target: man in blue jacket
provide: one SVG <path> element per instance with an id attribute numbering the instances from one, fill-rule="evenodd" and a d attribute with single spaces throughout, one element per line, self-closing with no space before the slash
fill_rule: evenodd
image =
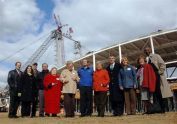
<path id="1" fill-rule="evenodd" d="M 88 62 L 85 58 L 82 62 L 82 67 L 78 69 L 78 74 L 80 78 L 79 86 L 80 92 L 80 107 L 81 117 L 87 116 L 91 116 L 92 112 L 92 91 L 93 77 L 92 79 L 93 75 L 93 68 L 89 66 Z"/>

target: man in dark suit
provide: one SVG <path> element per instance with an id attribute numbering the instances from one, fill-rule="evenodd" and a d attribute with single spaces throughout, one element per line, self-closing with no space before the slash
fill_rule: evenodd
<path id="1" fill-rule="evenodd" d="M 124 109 L 124 95 L 123 91 L 119 88 L 119 71 L 121 67 L 121 65 L 120 64 L 115 62 L 115 56 L 111 55 L 109 58 L 109 64 L 107 68 L 108 74 L 109 72 L 110 81 L 109 86 L 110 98 L 111 106 L 113 111 L 113 115 L 115 116 L 119 116 L 123 115 Z"/>
<path id="2" fill-rule="evenodd" d="M 21 95 L 20 90 L 20 83 L 22 72 L 20 70 L 21 66 L 21 62 L 16 62 L 15 65 L 15 69 L 10 71 L 8 74 L 8 82 L 10 94 L 10 101 L 9 112 L 8 117 L 11 118 L 17 118 L 17 110 L 20 103 L 20 99 Z"/>

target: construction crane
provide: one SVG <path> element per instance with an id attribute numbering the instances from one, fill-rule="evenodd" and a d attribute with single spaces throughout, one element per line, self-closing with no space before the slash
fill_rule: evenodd
<path id="1" fill-rule="evenodd" d="M 74 41 L 74 53 L 75 55 L 79 55 L 80 58 L 81 56 L 81 42 L 73 39 L 71 35 L 73 32 L 73 30 L 70 26 L 65 34 L 64 32 L 63 34 L 62 28 L 68 26 L 68 24 L 62 25 L 61 20 L 60 22 L 60 17 L 54 14 L 55 24 L 56 22 L 57 27 L 58 28 L 52 31 L 51 32 L 49 36 L 42 44 L 32 55 L 27 61 L 24 65 L 23 63 L 22 69 L 23 71 L 26 67 L 26 66 L 38 61 L 43 54 L 45 53 L 48 48 L 52 43 L 53 42 L 55 42 L 56 54 L 56 63 L 57 67 L 61 67 L 65 62 L 65 55 L 64 42 L 64 38 L 66 38 L 72 41 Z"/>
<path id="2" fill-rule="evenodd" d="M 56 31 L 52 31 L 51 33 L 47 38 L 42 44 L 31 56 L 23 65 L 22 68 L 22 70 L 26 70 L 24 69 L 29 65 L 33 64 L 34 62 L 38 62 L 38 61 L 43 54 L 45 53 L 48 48 L 57 37 L 56 33 L 54 32 Z"/>

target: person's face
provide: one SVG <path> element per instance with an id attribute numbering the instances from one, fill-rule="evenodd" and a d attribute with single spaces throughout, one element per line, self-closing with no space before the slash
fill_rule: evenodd
<path id="1" fill-rule="evenodd" d="M 71 63 L 67 65 L 68 70 L 73 70 L 73 64 Z"/>
<path id="2" fill-rule="evenodd" d="M 149 48 L 145 48 L 144 52 L 148 57 L 150 55 L 151 51 L 151 49 Z"/>
<path id="3" fill-rule="evenodd" d="M 140 58 L 142 59 L 139 59 L 139 63 L 140 65 L 144 65 L 145 63 L 145 62 L 144 58 Z"/>
<path id="4" fill-rule="evenodd" d="M 128 64 L 128 62 L 125 58 L 122 62 L 124 66 L 127 66 Z"/>
<path id="5" fill-rule="evenodd" d="M 32 68 L 34 70 L 38 69 L 37 68 L 37 65 L 33 65 Z"/>
<path id="6" fill-rule="evenodd" d="M 88 66 L 88 64 L 87 60 L 83 60 L 82 65 L 84 66 Z"/>
<path id="7" fill-rule="evenodd" d="M 98 70 L 102 69 L 102 64 L 100 63 L 98 63 L 96 67 Z"/>
<path id="8" fill-rule="evenodd" d="M 21 66 L 21 63 L 17 63 L 16 65 L 16 69 L 20 70 Z"/>
<path id="9" fill-rule="evenodd" d="M 27 69 L 27 73 L 31 73 L 32 72 L 32 68 L 29 66 Z"/>
<path id="10" fill-rule="evenodd" d="M 52 75 L 56 75 L 57 73 L 57 69 L 55 68 L 53 69 L 52 69 L 51 73 Z"/>
<path id="11" fill-rule="evenodd" d="M 48 70 L 48 65 L 47 64 L 43 64 L 42 66 L 42 70 Z"/>
<path id="12" fill-rule="evenodd" d="M 115 57 L 114 56 L 110 56 L 109 59 L 109 63 L 112 64 L 115 62 Z"/>

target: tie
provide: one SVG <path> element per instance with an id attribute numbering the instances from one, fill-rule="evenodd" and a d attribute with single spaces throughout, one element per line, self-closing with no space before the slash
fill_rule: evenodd
<path id="1" fill-rule="evenodd" d="M 17 71 L 19 76 L 21 76 L 21 73 L 18 69 Z"/>
<path id="2" fill-rule="evenodd" d="M 151 62 L 151 61 L 150 57 L 146 57 L 146 60 L 149 65 Z"/>
<path id="3" fill-rule="evenodd" d="M 150 57 L 148 59 L 148 64 L 152 63 Z"/>

